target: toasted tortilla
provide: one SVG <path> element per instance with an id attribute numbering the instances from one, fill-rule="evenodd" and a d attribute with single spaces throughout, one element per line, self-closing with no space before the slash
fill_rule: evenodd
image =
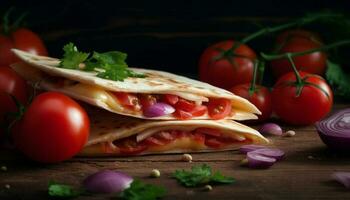
<path id="1" fill-rule="evenodd" d="M 237 142 L 224 146 L 221 148 L 212 148 L 205 145 L 199 145 L 195 140 L 185 137 L 175 140 L 165 145 L 157 147 L 151 147 L 135 155 L 157 154 L 195 152 L 206 152 L 230 150 L 234 150 L 245 144 L 265 144 L 269 143 L 268 139 L 262 136 L 258 131 L 234 121 L 230 120 L 193 120 L 181 121 L 177 120 L 169 121 L 157 121 L 132 118 L 115 114 L 94 108 L 89 107 L 84 110 L 87 110 L 91 120 L 91 129 L 89 139 L 84 148 L 78 155 L 83 156 L 91 157 L 98 156 L 128 156 L 131 154 L 123 154 L 114 143 L 129 137 L 134 137 L 141 142 L 147 138 L 162 131 L 169 131 L 173 130 L 182 131 L 192 131 L 199 128 L 208 128 L 217 130 L 227 137 L 237 140 Z"/>
<path id="2" fill-rule="evenodd" d="M 171 94 L 176 95 L 188 100 L 198 102 L 204 102 L 209 100 L 209 98 L 223 98 L 231 100 L 232 104 L 232 113 L 225 117 L 225 119 L 244 120 L 257 119 L 256 114 L 261 114 L 257 108 L 247 100 L 224 90 L 205 83 L 169 73 L 160 71 L 136 68 L 129 68 L 134 71 L 146 75 L 145 78 L 128 77 L 123 81 L 115 81 L 97 77 L 95 72 L 89 72 L 78 70 L 66 69 L 57 67 L 60 63 L 59 59 L 49 57 L 39 56 L 15 49 L 12 50 L 20 59 L 26 63 L 19 63 L 12 65 L 12 68 L 29 81 L 34 83 L 41 88 L 50 91 L 58 91 L 74 98 L 115 113 L 128 116 L 156 120 L 172 120 L 176 119 L 173 115 L 168 115 L 151 118 L 144 117 L 142 112 L 136 112 L 130 109 L 127 109 L 118 102 L 112 93 L 117 92 L 152 94 Z M 207 114 L 200 116 L 191 119 L 211 119 Z M 57 84 L 59 80 L 62 84 Z"/>

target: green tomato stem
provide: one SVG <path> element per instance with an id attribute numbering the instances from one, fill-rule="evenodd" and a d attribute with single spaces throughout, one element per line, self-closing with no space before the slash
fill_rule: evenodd
<path id="1" fill-rule="evenodd" d="M 3 32 L 6 36 L 9 33 L 10 29 L 9 20 L 10 22 L 9 17 L 10 15 L 14 9 L 14 7 L 10 7 L 6 12 L 3 17 Z"/>
<path id="2" fill-rule="evenodd" d="M 296 81 L 297 85 L 302 85 L 303 83 L 303 82 L 297 69 L 294 63 L 291 53 L 287 53 L 286 55 L 287 55 L 288 60 L 290 63 L 293 69 L 294 73 L 296 77 Z"/>
<path id="3" fill-rule="evenodd" d="M 256 61 L 255 59 L 254 65 L 253 78 L 250 85 L 249 92 L 249 96 L 252 96 L 255 91 L 256 87 L 256 81 L 257 71 L 259 63 L 259 62 L 258 58 Z"/>
<path id="4" fill-rule="evenodd" d="M 340 46 L 350 44 L 350 40 L 342 40 L 344 41 L 340 41 L 330 44 L 331 45 L 326 45 L 319 48 L 316 48 L 300 52 L 295 52 L 291 53 L 289 52 L 282 54 L 269 54 L 261 53 L 261 56 L 266 60 L 274 60 L 279 59 L 288 58 L 288 54 L 289 55 L 292 57 L 296 56 L 300 56 L 308 54 L 319 51 L 323 51 L 334 48 Z"/>
<path id="5" fill-rule="evenodd" d="M 230 51 L 234 52 L 237 49 L 239 45 L 247 43 L 252 40 L 263 35 L 279 31 L 296 26 L 298 26 L 308 24 L 320 19 L 325 18 L 337 17 L 339 16 L 338 14 L 326 13 L 322 13 L 314 16 L 305 16 L 301 18 L 297 19 L 292 22 L 287 23 L 285 24 L 279 25 L 272 27 L 266 27 L 255 32 L 245 37 L 241 40 L 237 42 L 229 49 L 226 51 Z"/>

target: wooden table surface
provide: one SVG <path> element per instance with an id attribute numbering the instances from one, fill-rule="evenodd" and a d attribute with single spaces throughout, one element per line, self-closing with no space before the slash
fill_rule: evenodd
<path id="1" fill-rule="evenodd" d="M 268 169 L 262 170 L 250 169 L 240 166 L 240 161 L 244 156 L 235 151 L 231 151 L 215 153 L 203 153 L 193 154 L 193 163 L 180 161 L 181 155 L 157 155 L 139 157 L 119 158 L 75 158 L 59 164 L 51 165 L 43 165 L 30 162 L 18 154 L 4 150 L 0 150 L 0 166 L 6 166 L 8 171 L 0 171 L 0 199 L 50 199 L 47 195 L 47 185 L 50 180 L 79 186 L 81 181 L 88 175 L 102 169 L 120 170 L 149 183 L 164 185 L 167 189 L 167 196 L 163 199 L 294 199 L 350 199 L 350 191 L 331 179 L 331 173 L 338 171 L 350 171 L 350 155 L 336 153 L 328 150 L 319 138 L 313 126 L 305 127 L 283 127 L 287 129 L 294 129 L 297 134 L 293 137 L 269 137 L 274 146 L 286 151 L 286 158 Z M 212 191 L 208 192 L 200 188 L 186 188 L 179 185 L 174 179 L 170 178 L 171 173 L 178 169 L 189 169 L 194 165 L 202 164 L 207 163 L 215 170 L 219 170 L 224 174 L 236 178 L 235 184 L 214 186 Z M 93 196 L 82 196 L 76 199 L 111 199 L 112 195 L 95 195 Z M 161 170 L 161 177 L 156 179 L 147 177 L 154 168 Z M 350 106 L 344 105 L 337 105 L 335 110 Z M 10 188 L 4 186 L 9 184 Z"/>

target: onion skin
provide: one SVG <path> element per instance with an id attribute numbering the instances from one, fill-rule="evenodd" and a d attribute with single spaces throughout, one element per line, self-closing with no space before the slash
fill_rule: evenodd
<path id="1" fill-rule="evenodd" d="M 327 146 L 333 150 L 349 152 L 350 150 L 350 109 L 344 109 L 334 114 L 327 118 L 320 121 L 315 124 L 316 128 L 317 131 L 321 139 Z"/>
<path id="2" fill-rule="evenodd" d="M 128 175 L 124 174 L 125 173 L 109 170 L 104 170 L 95 173 L 89 176 L 84 180 L 83 184 L 85 189 L 90 192 L 97 193 L 118 193 L 129 187 L 133 180 L 133 178 Z"/>

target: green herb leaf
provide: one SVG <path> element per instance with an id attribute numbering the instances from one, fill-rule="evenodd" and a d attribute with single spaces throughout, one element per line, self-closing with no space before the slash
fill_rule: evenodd
<path id="1" fill-rule="evenodd" d="M 166 191 L 164 187 L 157 186 L 149 184 L 146 184 L 138 180 L 134 180 L 131 184 L 129 188 L 125 189 L 119 196 L 120 199 L 129 200 L 153 200 L 161 198 L 165 196 Z"/>
<path id="2" fill-rule="evenodd" d="M 180 170 L 176 170 L 173 175 L 173 177 L 177 179 L 181 184 L 187 187 L 192 187 L 209 183 L 218 184 L 229 184 L 234 182 L 234 178 L 230 177 L 227 177 L 223 175 L 219 172 L 212 173 L 211 167 L 205 164 L 204 164 L 200 166 L 193 166 L 191 171 Z"/>
<path id="3" fill-rule="evenodd" d="M 129 77 L 133 77 L 144 78 L 145 75 L 137 73 L 129 69 L 126 62 L 127 54 L 119 51 L 113 51 L 102 53 L 94 52 L 90 58 L 88 53 L 79 52 L 76 47 L 73 43 L 69 43 L 63 47 L 64 55 L 60 63 L 60 67 L 70 69 L 74 69 L 88 71 L 97 71 L 97 76 L 102 78 L 107 79 L 118 81 L 122 81 Z"/>
<path id="4" fill-rule="evenodd" d="M 89 56 L 89 53 L 79 52 L 76 46 L 72 43 L 68 43 L 63 47 L 64 53 L 63 57 L 61 60 L 59 67 L 70 69 L 79 69 L 79 64 L 84 63 Z"/>
<path id="5" fill-rule="evenodd" d="M 327 79 L 329 83 L 333 86 L 335 95 L 338 95 L 348 99 L 350 99 L 350 75 L 345 73 L 342 69 L 341 66 L 328 60 L 327 63 L 326 79 Z"/>
<path id="6" fill-rule="evenodd" d="M 82 194 L 82 191 L 80 190 L 74 189 L 72 186 L 64 184 L 60 184 L 50 181 L 48 189 L 48 192 L 49 196 L 55 197 L 66 198 L 72 198 L 77 197 Z"/>

